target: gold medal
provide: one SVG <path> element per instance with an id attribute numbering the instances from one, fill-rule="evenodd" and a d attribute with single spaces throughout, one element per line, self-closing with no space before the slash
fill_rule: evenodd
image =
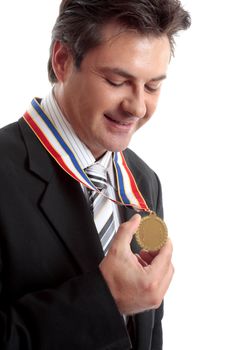
<path id="1" fill-rule="evenodd" d="M 151 214 L 147 216 L 142 218 L 139 226 L 135 234 L 136 235 L 136 239 L 141 248 L 151 251 L 156 251 L 162 248 L 162 246 L 166 243 L 168 235 L 168 231 L 165 222 L 161 219 L 153 212 Z"/>

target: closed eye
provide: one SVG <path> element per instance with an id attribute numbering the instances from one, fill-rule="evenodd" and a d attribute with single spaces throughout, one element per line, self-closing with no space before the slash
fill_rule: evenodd
<path id="1" fill-rule="evenodd" d="M 107 79 L 106 80 L 111 86 L 118 87 L 123 86 L 124 82 L 120 83 L 117 83 L 111 80 Z"/>
<path id="2" fill-rule="evenodd" d="M 131 83 L 127 81 L 119 82 L 120 83 L 115 82 L 112 80 L 106 78 L 107 83 L 112 86 L 116 87 L 120 87 L 126 84 L 130 84 Z M 145 88 L 148 92 L 152 93 L 156 93 L 159 89 L 161 87 L 161 83 L 159 84 L 155 87 L 150 87 L 149 85 L 145 85 Z"/>
<path id="3" fill-rule="evenodd" d="M 150 93 L 154 93 L 158 91 L 161 86 L 161 82 L 158 86 L 154 87 L 153 88 L 147 85 L 145 85 L 146 90 L 150 92 Z"/>

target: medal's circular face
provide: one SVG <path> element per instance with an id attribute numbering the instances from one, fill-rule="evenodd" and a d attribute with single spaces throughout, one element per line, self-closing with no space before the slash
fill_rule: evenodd
<path id="1" fill-rule="evenodd" d="M 166 242 L 167 241 L 168 233 L 166 225 L 163 220 L 159 218 L 156 214 L 150 214 L 150 215 L 141 219 L 141 222 L 135 234 L 136 235 L 136 239 L 141 248 L 151 251 L 156 251 L 162 248 L 162 247 Z"/>

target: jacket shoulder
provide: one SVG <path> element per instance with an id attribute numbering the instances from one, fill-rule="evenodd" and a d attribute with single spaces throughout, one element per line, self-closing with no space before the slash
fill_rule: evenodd
<path id="1" fill-rule="evenodd" d="M 18 121 L 13 123 L 8 125 L 0 129 L 0 156 L 1 162 L 5 159 L 16 159 L 19 154 L 25 149 L 23 139 L 20 130 Z"/>
<path id="2" fill-rule="evenodd" d="M 17 122 L 7 125 L 0 129 L 0 150 L 1 152 L 5 152 L 7 150 L 12 150 L 16 151 L 19 147 L 22 142 L 22 136 L 20 131 L 19 124 L 20 123 Z"/>

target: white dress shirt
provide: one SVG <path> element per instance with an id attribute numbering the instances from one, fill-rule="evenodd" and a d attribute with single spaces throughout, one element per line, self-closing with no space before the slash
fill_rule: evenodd
<path id="1" fill-rule="evenodd" d="M 56 128 L 65 142 L 69 147 L 72 151 L 79 163 L 83 170 L 96 162 L 95 158 L 87 146 L 80 140 L 78 136 L 75 132 L 71 125 L 62 113 L 55 98 L 52 89 L 47 96 L 41 101 L 41 106 L 44 111 L 53 123 Z M 109 181 L 108 192 L 111 198 L 118 201 L 118 196 L 116 188 L 116 182 L 112 158 L 112 152 L 108 151 L 97 161 L 106 168 Z M 119 226 L 122 221 L 119 206 L 113 202 L 111 202 L 113 207 L 114 222 L 115 226 L 115 231 L 117 231 Z M 88 202 L 89 198 L 86 188 L 81 184 L 83 191 Z"/>

